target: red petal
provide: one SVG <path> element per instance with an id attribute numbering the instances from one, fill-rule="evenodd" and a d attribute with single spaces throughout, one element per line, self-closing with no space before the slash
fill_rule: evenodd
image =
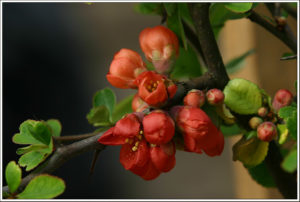
<path id="1" fill-rule="evenodd" d="M 171 98 L 175 95 L 177 90 L 177 86 L 174 84 L 175 85 L 170 85 L 167 89 L 169 96 L 169 98 Z"/>
<path id="2" fill-rule="evenodd" d="M 110 75 L 112 74 L 107 74 L 106 77 L 110 84 L 114 86 L 115 87 L 125 89 L 130 88 L 128 84 L 131 82 L 127 79 L 122 78 L 118 76 Z"/>
<path id="3" fill-rule="evenodd" d="M 184 134 L 184 141 L 185 151 L 198 153 L 200 154 L 202 153 L 201 149 L 203 148 L 200 148 L 195 139 L 186 134 Z"/>
<path id="4" fill-rule="evenodd" d="M 129 138 L 133 137 L 139 134 L 140 129 L 140 125 L 141 125 L 136 115 L 132 114 L 129 114 L 123 118 L 116 123 L 114 131 L 114 135 Z"/>
<path id="5" fill-rule="evenodd" d="M 146 164 L 149 159 L 149 150 L 147 144 L 145 140 L 143 140 L 139 143 L 137 151 L 133 151 L 132 148 L 135 145 L 133 144 L 123 144 L 120 152 L 120 161 L 123 166 L 126 170 L 133 169 L 137 167 L 142 167 Z"/>
<path id="6" fill-rule="evenodd" d="M 169 143 L 150 148 L 150 156 L 152 161 L 154 165 L 158 170 L 162 172 L 166 172 L 170 171 L 174 167 L 176 163 L 175 154 L 175 146 L 174 142 L 169 142 Z"/>
<path id="7" fill-rule="evenodd" d="M 115 136 L 113 135 L 114 127 L 113 127 L 109 129 L 98 139 L 98 141 L 99 143 L 107 145 L 120 145 L 125 143 L 125 139 L 126 139 L 125 137 Z"/>
<path id="8" fill-rule="evenodd" d="M 213 141 L 215 141 L 213 146 L 208 148 L 205 148 L 203 149 L 206 154 L 212 157 L 212 156 L 221 155 L 222 152 L 224 148 L 224 137 L 222 133 L 220 132 L 222 131 L 218 131 L 218 134 L 215 140 Z"/>
<path id="9" fill-rule="evenodd" d="M 156 168 L 152 162 L 152 161 L 149 160 L 146 167 L 147 168 L 144 174 L 140 176 L 145 180 L 152 180 L 156 178 L 160 175 L 161 172 L 158 170 Z"/>

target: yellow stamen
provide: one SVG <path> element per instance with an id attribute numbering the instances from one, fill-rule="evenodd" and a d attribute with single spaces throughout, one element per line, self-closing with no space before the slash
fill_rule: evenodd
<path id="1" fill-rule="evenodd" d="M 132 146 L 132 151 L 137 151 L 138 148 L 135 146 L 133 148 Z"/>
<path id="2" fill-rule="evenodd" d="M 139 140 L 142 140 L 142 135 L 139 135 L 137 136 Z"/>
<path id="3" fill-rule="evenodd" d="M 129 141 L 129 144 L 132 144 L 134 140 L 133 139 L 129 139 L 128 143 Z"/>
<path id="4" fill-rule="evenodd" d="M 141 129 L 139 133 L 141 136 L 143 133 L 143 131 Z"/>
<path id="5" fill-rule="evenodd" d="M 157 87 L 157 83 L 154 83 L 153 86 L 154 88 Z"/>
<path id="6" fill-rule="evenodd" d="M 125 143 L 128 143 L 129 141 L 129 139 L 127 137 L 125 140 Z"/>
<path id="7" fill-rule="evenodd" d="M 136 142 L 135 143 L 136 148 L 139 144 L 139 141 L 138 141 Z"/>
<path id="8" fill-rule="evenodd" d="M 150 144 L 151 147 L 156 147 L 156 144 Z"/>

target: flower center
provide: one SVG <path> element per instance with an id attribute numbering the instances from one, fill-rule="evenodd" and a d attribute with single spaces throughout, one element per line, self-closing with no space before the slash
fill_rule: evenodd
<path id="1" fill-rule="evenodd" d="M 152 91 L 156 90 L 157 87 L 160 81 L 154 81 L 152 80 L 146 84 L 146 87 L 149 92 L 154 92 Z"/>
<path id="2" fill-rule="evenodd" d="M 143 132 L 144 134 L 143 130 L 140 130 L 139 133 L 140 134 L 138 134 L 134 137 L 133 138 L 129 138 L 125 139 L 125 143 L 127 143 L 131 145 L 133 145 L 132 150 L 133 152 L 134 150 L 134 152 L 138 150 L 138 145 L 139 147 L 140 142 L 143 138 Z"/>

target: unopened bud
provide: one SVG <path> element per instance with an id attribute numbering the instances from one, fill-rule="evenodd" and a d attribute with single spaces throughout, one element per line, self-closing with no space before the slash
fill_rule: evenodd
<path id="1" fill-rule="evenodd" d="M 266 107 L 262 107 L 258 109 L 258 115 L 261 117 L 266 117 L 267 113 L 268 115 L 268 109 Z"/>
<path id="2" fill-rule="evenodd" d="M 257 129 L 257 128 L 263 121 L 261 118 L 257 117 L 253 117 L 249 120 L 249 124 L 252 129 Z"/>
<path id="3" fill-rule="evenodd" d="M 258 126 L 257 131 L 257 135 L 260 140 L 264 141 L 269 142 L 277 137 L 277 133 L 276 126 L 271 122 L 264 122 Z"/>
<path id="4" fill-rule="evenodd" d="M 210 89 L 206 94 L 207 100 L 210 105 L 214 105 L 214 106 L 222 104 L 224 100 L 224 95 L 222 91 L 218 89 Z"/>
<path id="5" fill-rule="evenodd" d="M 293 100 L 293 96 L 291 92 L 285 89 L 281 89 L 277 91 L 275 95 L 273 100 L 272 105 L 275 111 L 277 111 L 281 108 L 287 106 L 289 106 L 292 102 Z"/>
<path id="6" fill-rule="evenodd" d="M 184 105 L 189 106 L 195 107 L 199 107 L 199 108 L 203 106 L 205 102 L 205 95 L 203 91 L 195 89 L 191 90 L 190 90 L 186 96 L 184 98 Z"/>

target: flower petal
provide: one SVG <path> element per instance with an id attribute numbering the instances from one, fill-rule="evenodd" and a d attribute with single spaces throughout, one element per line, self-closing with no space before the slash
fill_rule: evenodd
<path id="1" fill-rule="evenodd" d="M 162 172 L 166 172 L 170 171 L 174 167 L 176 163 L 175 154 L 176 151 L 174 142 L 169 142 L 169 143 L 150 148 L 150 156 L 152 161 L 154 165 L 158 170 Z"/>
<path id="2" fill-rule="evenodd" d="M 120 145 L 125 143 L 125 139 L 127 138 L 120 136 L 115 136 L 113 135 L 114 127 L 113 127 L 109 129 L 98 139 L 99 144 L 100 143 L 106 145 Z"/>
<path id="3" fill-rule="evenodd" d="M 138 117 L 135 117 L 137 116 L 133 114 L 129 114 L 127 115 L 116 123 L 114 131 L 114 135 L 119 136 L 125 137 L 127 138 L 131 138 L 139 134 L 141 124 L 140 123 Z"/>

